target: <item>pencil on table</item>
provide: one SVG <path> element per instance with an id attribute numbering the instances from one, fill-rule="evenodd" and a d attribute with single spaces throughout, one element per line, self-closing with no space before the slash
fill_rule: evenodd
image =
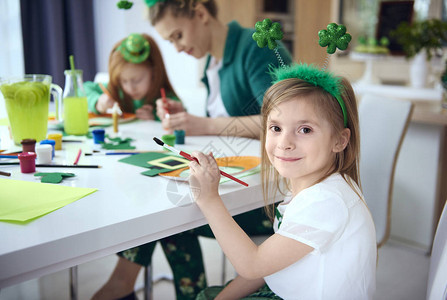
<path id="1" fill-rule="evenodd" d="M 76 165 L 78 164 L 82 151 L 82 149 L 79 149 L 78 153 L 75 160 L 73 164 Z"/>
<path id="2" fill-rule="evenodd" d="M 11 173 L 7 172 L 0 171 L 0 175 L 5 176 L 11 176 Z"/>

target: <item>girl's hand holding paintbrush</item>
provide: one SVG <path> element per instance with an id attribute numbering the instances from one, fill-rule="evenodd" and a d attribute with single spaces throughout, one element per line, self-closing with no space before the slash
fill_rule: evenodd
<path id="1" fill-rule="evenodd" d="M 99 113 L 102 114 L 106 114 L 107 110 L 112 108 L 115 102 L 115 101 L 106 94 L 105 93 L 101 95 L 100 96 L 96 104 L 96 108 Z"/>
<path id="2" fill-rule="evenodd" d="M 200 152 L 194 152 L 190 155 L 198 160 L 191 161 L 189 165 L 190 169 L 190 173 L 189 180 L 190 188 L 196 203 L 200 206 L 210 203 L 216 200 L 221 202 L 218 190 L 219 183 L 221 175 L 219 168 L 215 159 L 211 152 L 207 155 Z"/>

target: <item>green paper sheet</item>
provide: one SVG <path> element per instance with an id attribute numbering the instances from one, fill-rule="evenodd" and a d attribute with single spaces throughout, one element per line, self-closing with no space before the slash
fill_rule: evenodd
<path id="1" fill-rule="evenodd" d="M 66 177 L 73 177 L 76 175 L 72 173 L 56 172 L 38 172 L 40 173 L 35 173 L 34 176 L 41 176 L 41 182 L 44 183 L 51 183 L 56 184 L 62 182 L 62 180 Z"/>
<path id="2" fill-rule="evenodd" d="M 93 188 L 78 188 L 58 185 L 41 183 L 7 179 L 0 179 L 0 221 L 14 221 L 25 222 L 44 215 L 91 194 L 98 190 Z"/>
<path id="3" fill-rule="evenodd" d="M 120 159 L 119 161 L 133 165 L 147 168 L 151 168 L 151 165 L 147 162 L 154 160 L 165 157 L 170 156 L 172 156 L 172 153 L 151 152 L 146 152 L 148 153 L 142 153 L 134 155 L 131 155 L 125 158 Z"/>

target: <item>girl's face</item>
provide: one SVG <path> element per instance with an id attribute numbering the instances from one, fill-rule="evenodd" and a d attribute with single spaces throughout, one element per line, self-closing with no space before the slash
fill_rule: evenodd
<path id="1" fill-rule="evenodd" d="M 341 151 L 339 143 L 333 137 L 332 130 L 329 122 L 318 115 L 314 108 L 310 103 L 313 99 L 299 98 L 294 98 L 278 105 L 268 116 L 267 125 L 265 149 L 270 161 L 280 175 L 290 180 L 292 187 L 292 192 L 296 195 L 299 191 L 312 185 L 328 173 L 334 162 L 335 158 L 335 153 Z"/>
<path id="2" fill-rule="evenodd" d="M 192 19 L 180 16 L 175 18 L 170 11 L 167 11 L 164 17 L 156 23 L 155 28 L 162 38 L 169 41 L 174 45 L 178 52 L 183 52 L 198 59 L 203 57 L 211 50 L 211 35 L 210 31 L 206 25 L 209 15 L 202 9 L 198 9 Z"/>
<path id="3" fill-rule="evenodd" d="M 129 95 L 133 99 L 142 99 L 148 94 L 150 87 L 152 79 L 152 73 L 148 67 L 140 64 L 127 63 L 123 68 L 119 78 L 121 87 L 125 93 Z"/>

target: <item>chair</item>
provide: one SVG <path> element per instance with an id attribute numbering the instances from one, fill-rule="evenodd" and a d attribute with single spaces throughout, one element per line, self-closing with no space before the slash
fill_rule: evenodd
<path id="1" fill-rule="evenodd" d="M 360 162 L 359 166 L 361 183 L 364 196 L 373 218 L 375 224 L 377 244 L 379 248 L 388 240 L 390 232 L 391 216 L 391 209 L 394 174 L 396 164 L 401 145 L 407 129 L 412 112 L 413 106 L 411 102 L 407 101 L 392 99 L 387 99 L 383 97 L 370 94 L 367 94 L 362 97 L 359 107 L 360 137 Z"/>
<path id="2" fill-rule="evenodd" d="M 447 299 L 447 203 L 446 203 L 439 221 L 436 232 L 433 245 L 430 262 L 426 299 L 430 300 Z"/>

